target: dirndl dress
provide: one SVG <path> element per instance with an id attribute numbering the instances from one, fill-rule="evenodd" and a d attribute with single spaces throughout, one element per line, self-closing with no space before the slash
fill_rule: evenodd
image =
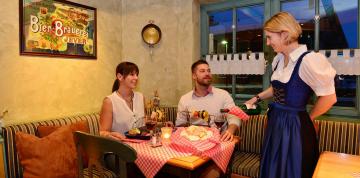
<path id="1" fill-rule="evenodd" d="M 261 153 L 260 174 L 260 178 L 311 178 L 319 156 L 318 143 L 315 128 L 306 110 L 307 103 L 313 91 L 299 76 L 299 67 L 305 55 L 310 52 L 305 52 L 299 57 L 289 80 L 286 84 L 276 80 L 271 81 L 273 89 L 273 103 L 269 104 L 268 121 Z M 274 70 L 278 67 L 276 66 Z"/>

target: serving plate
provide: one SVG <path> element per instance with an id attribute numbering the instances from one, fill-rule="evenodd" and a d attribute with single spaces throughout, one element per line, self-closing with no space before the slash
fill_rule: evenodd
<path id="1" fill-rule="evenodd" d="M 140 133 L 141 134 L 132 135 L 134 134 L 129 134 L 129 132 L 125 132 L 124 134 L 127 138 L 132 139 L 148 140 L 150 140 L 151 136 L 149 130 L 146 129 L 146 127 L 141 127 L 140 129 L 139 127 Z"/>

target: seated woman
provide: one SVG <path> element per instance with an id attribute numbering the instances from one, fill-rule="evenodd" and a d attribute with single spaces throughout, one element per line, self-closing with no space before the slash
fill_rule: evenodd
<path id="1" fill-rule="evenodd" d="M 129 62 L 121 62 L 116 69 L 116 79 L 113 86 L 112 91 L 113 93 L 104 99 L 101 111 L 100 118 L 100 135 L 108 137 L 115 139 L 120 140 L 125 138 L 124 133 L 135 127 L 140 127 L 144 125 L 144 121 L 143 120 L 145 111 L 144 106 L 144 98 L 142 94 L 133 90 L 137 87 L 139 70 L 136 64 Z"/>

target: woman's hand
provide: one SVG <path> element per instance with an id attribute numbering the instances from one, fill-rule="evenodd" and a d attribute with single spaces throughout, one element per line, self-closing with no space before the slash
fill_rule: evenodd
<path id="1" fill-rule="evenodd" d="M 118 141 L 125 139 L 126 137 L 126 136 L 117 132 L 116 132 L 100 131 L 100 135 L 106 137 L 117 140 L 120 140 Z"/>
<path id="2" fill-rule="evenodd" d="M 109 137 L 117 140 L 122 140 L 126 138 L 126 136 L 117 132 L 111 132 L 109 135 Z"/>

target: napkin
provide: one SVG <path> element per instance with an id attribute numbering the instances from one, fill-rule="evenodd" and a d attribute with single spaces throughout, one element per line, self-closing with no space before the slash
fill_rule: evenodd
<path id="1" fill-rule="evenodd" d="M 234 106 L 234 107 L 229 108 L 229 110 L 228 114 L 231 114 L 236 116 L 240 119 L 243 120 L 248 120 L 249 118 L 249 116 L 240 108 L 238 106 Z"/>
<path id="2" fill-rule="evenodd" d="M 195 151 L 195 154 L 204 152 L 214 147 L 220 143 L 220 135 L 219 131 L 215 128 L 209 128 L 207 129 L 213 132 L 213 136 L 205 140 L 193 141 L 188 140 L 188 139 L 182 136 L 181 137 L 181 132 L 186 130 L 185 129 L 184 127 L 181 127 L 176 130 L 176 131 L 171 137 L 171 144 L 175 144 L 179 146 L 186 147 Z"/>

